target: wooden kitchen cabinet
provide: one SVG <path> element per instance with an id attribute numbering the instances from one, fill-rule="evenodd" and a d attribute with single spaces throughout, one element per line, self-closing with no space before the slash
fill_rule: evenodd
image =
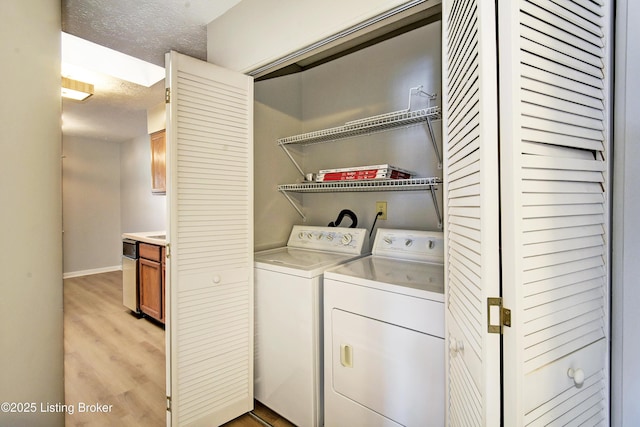
<path id="1" fill-rule="evenodd" d="M 165 129 L 155 132 L 150 135 L 151 153 L 151 174 L 152 194 L 166 194 L 166 134 Z"/>
<path id="2" fill-rule="evenodd" d="M 164 322 L 164 297 L 162 255 L 161 254 L 163 247 L 144 243 L 140 243 L 139 248 L 139 284 L 140 310 L 145 314 L 159 321 Z"/>
<path id="3" fill-rule="evenodd" d="M 166 318 L 166 270 L 166 247 L 162 247 L 161 254 L 161 289 L 162 301 L 161 308 L 162 306 L 161 317 L 161 322 L 165 324 Z"/>

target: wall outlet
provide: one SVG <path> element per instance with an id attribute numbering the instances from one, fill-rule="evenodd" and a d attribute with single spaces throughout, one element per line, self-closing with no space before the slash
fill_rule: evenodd
<path id="1" fill-rule="evenodd" d="M 382 212 L 382 215 L 378 217 L 378 219 L 383 220 L 387 220 L 387 202 L 385 201 L 377 201 L 376 204 L 376 215 L 380 212 Z"/>

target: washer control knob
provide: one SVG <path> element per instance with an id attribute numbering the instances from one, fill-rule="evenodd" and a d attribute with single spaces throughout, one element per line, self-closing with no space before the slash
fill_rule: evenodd
<path id="1" fill-rule="evenodd" d="M 384 237 L 383 241 L 387 244 L 389 244 L 389 245 L 393 243 L 393 240 L 389 237 Z"/>
<path id="2" fill-rule="evenodd" d="M 298 238 L 301 239 L 303 239 L 304 235 L 304 232 L 299 232 L 298 234 Z"/>
<path id="3" fill-rule="evenodd" d="M 352 235 L 347 233 L 342 236 L 341 242 L 343 245 L 347 245 L 350 244 L 353 238 Z"/>
<path id="4" fill-rule="evenodd" d="M 411 239 L 406 239 L 405 244 L 406 247 L 409 247 L 413 245 L 413 240 Z"/>
<path id="5" fill-rule="evenodd" d="M 326 235 L 326 239 L 329 241 L 333 241 L 334 237 L 334 234 L 332 233 L 330 233 Z"/>

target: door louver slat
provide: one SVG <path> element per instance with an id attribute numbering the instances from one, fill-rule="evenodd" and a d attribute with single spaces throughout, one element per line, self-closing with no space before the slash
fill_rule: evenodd
<path id="1" fill-rule="evenodd" d="M 559 64 L 578 71 L 586 75 L 601 79 L 604 77 L 602 70 L 596 66 L 567 55 L 557 50 L 552 50 L 545 45 L 540 43 L 536 43 L 526 38 L 521 38 L 522 49 L 537 56 L 544 57 Z"/>
<path id="2" fill-rule="evenodd" d="M 219 425 L 247 411 L 253 403 L 252 290 L 252 194 L 252 79 L 176 53 L 170 52 L 169 61 L 171 93 L 168 156 L 171 171 L 169 191 L 171 255 L 169 259 L 171 316 L 168 323 L 172 342 L 171 365 L 172 422 L 176 425 Z"/>
<path id="3" fill-rule="evenodd" d="M 581 67 L 574 67 L 578 69 L 593 70 L 590 74 L 597 75 L 597 70 L 601 68 L 603 64 L 599 57 L 590 53 L 598 48 L 585 42 L 579 43 L 573 38 L 555 31 L 551 34 L 543 32 L 545 26 L 541 25 L 537 28 L 532 28 L 523 25 L 521 31 L 521 37 L 528 42 L 528 46 L 534 46 L 530 43 L 535 43 L 539 52 L 543 50 L 548 52 L 549 55 L 566 65 L 583 63 Z M 561 39 L 563 50 L 557 50 L 549 47 L 556 46 Z M 530 18 L 531 25 L 539 24 L 538 20 L 534 18 Z M 554 27 L 546 26 L 546 28 L 554 31 Z"/>
<path id="4" fill-rule="evenodd" d="M 522 23 L 526 28 L 526 32 L 523 27 L 523 34 L 531 34 L 530 31 L 539 31 L 551 38 L 559 40 L 563 40 L 577 49 L 579 49 L 589 53 L 595 56 L 599 55 L 599 49 L 603 46 L 597 46 L 582 38 L 574 35 L 570 32 L 558 27 L 542 22 L 530 16 L 522 14 Z M 537 36 L 536 39 L 540 41 L 544 41 L 544 36 Z M 593 41 L 597 42 L 599 39 L 595 38 Z"/>
<path id="5" fill-rule="evenodd" d="M 486 297 L 498 291 L 499 260 L 498 255 L 497 188 L 497 172 L 497 99 L 495 57 L 495 6 L 488 2 L 454 0 L 443 6 L 444 44 L 444 81 L 443 114 L 445 170 L 443 174 L 445 185 L 445 298 L 447 310 L 447 341 L 464 343 L 464 350 L 456 354 L 451 353 L 448 359 L 447 408 L 447 426 L 469 426 L 492 425 L 499 421 L 498 401 L 486 395 L 499 396 L 498 384 L 487 380 L 485 371 L 499 372 L 499 338 L 486 334 Z"/>
<path id="6" fill-rule="evenodd" d="M 558 17 L 559 21 L 565 25 L 572 24 L 600 38 L 604 36 L 602 29 L 604 22 L 595 14 L 587 13 L 587 11 L 574 7 L 571 1 L 533 0 L 529 0 L 528 3 L 534 4 Z"/>
<path id="7" fill-rule="evenodd" d="M 565 111 L 559 108 L 553 109 L 544 107 L 539 104 L 527 103 L 528 104 L 523 103 L 522 108 L 522 114 L 539 119 L 556 121 L 561 122 L 569 122 L 576 126 L 597 131 L 602 131 L 602 117 L 598 118 L 590 118 L 582 114 L 576 114 L 578 111 Z"/>
<path id="8" fill-rule="evenodd" d="M 597 35 L 585 29 L 578 24 L 565 20 L 561 17 L 533 3 L 524 3 L 521 7 L 524 13 L 531 16 L 538 17 L 543 21 L 574 35 L 579 38 L 587 40 L 592 44 L 596 46 L 603 47 L 603 43 L 601 35 Z"/>
<path id="9" fill-rule="evenodd" d="M 570 416 L 574 413 L 581 414 L 587 409 L 595 408 L 599 416 L 594 416 L 588 414 L 594 420 L 585 424 L 587 425 L 598 426 L 600 421 L 604 421 L 602 414 L 602 402 L 590 402 L 588 399 L 595 396 L 601 399 L 601 395 L 604 391 L 602 387 L 603 375 L 600 373 L 586 379 L 582 389 L 571 388 L 561 394 L 553 401 L 549 402 L 528 414 L 525 419 L 528 426 L 566 425 L 567 421 L 563 421 L 565 416 Z M 588 420 L 580 420 L 576 423 L 567 425 L 580 425 Z M 586 394 L 587 400 L 584 399 Z"/>
<path id="10" fill-rule="evenodd" d="M 606 418 L 607 396 L 605 343 L 608 334 L 607 305 L 608 283 L 608 153 L 607 72 L 606 7 L 586 0 L 519 0 L 519 43 L 517 47 L 520 62 L 512 69 L 520 90 L 516 96 L 518 119 L 514 136 L 516 148 L 512 150 L 518 166 L 514 168 L 519 184 L 513 188 L 518 210 L 513 219 L 522 235 L 504 243 L 507 251 L 517 253 L 513 268 L 509 266 L 517 278 L 517 310 L 512 315 L 519 341 L 519 352 L 522 362 L 519 372 L 525 410 L 516 423 L 529 426 L 596 425 Z M 587 378 L 579 389 L 567 375 L 567 366 L 583 367 Z"/>
<path id="11" fill-rule="evenodd" d="M 476 5 L 471 2 L 457 2 L 452 9 L 457 12 L 450 17 L 456 20 L 449 24 L 451 37 L 447 48 L 450 52 L 447 56 L 452 62 L 448 64 L 450 87 L 448 110 L 448 126 L 449 140 L 447 149 L 450 168 L 458 171 L 451 173 L 459 179 L 448 179 L 449 189 L 453 190 L 468 187 L 478 182 L 477 174 L 469 175 L 464 166 L 457 164 L 478 150 L 478 138 L 477 129 L 479 112 L 477 78 L 465 79 L 464 75 L 477 66 L 471 65 L 477 61 L 477 48 Z M 475 358 L 479 358 L 481 337 L 477 325 L 478 312 L 474 309 L 479 303 L 477 284 L 479 274 L 475 270 L 478 262 L 471 262 L 470 258 L 476 257 L 478 253 L 473 253 L 460 242 L 465 240 L 465 235 L 455 235 L 450 228 L 448 242 L 450 264 L 461 267 L 465 272 L 455 269 L 449 270 L 448 303 L 449 311 L 464 325 L 468 325 L 473 327 L 461 328 L 459 339 L 464 339 Z M 474 401 L 479 395 L 478 385 L 472 380 L 472 375 L 459 360 L 453 358 L 449 367 L 451 379 L 450 392 L 454 394 L 449 400 L 457 402 L 466 402 L 471 398 L 477 408 L 480 402 Z M 471 425 L 478 424 L 479 411 L 466 411 L 463 405 L 450 405 L 449 425 Z M 478 211 L 472 207 L 448 208 L 448 216 L 478 218 Z M 470 303 L 467 298 L 475 294 L 474 302 Z M 465 55 L 458 55 L 464 51 Z"/>
<path id="12" fill-rule="evenodd" d="M 587 85 L 575 84 L 573 91 L 567 81 L 560 81 L 555 74 L 550 73 L 539 70 L 531 71 L 527 70 L 527 74 L 523 74 L 522 89 L 523 87 L 522 100 L 534 105 L 546 107 L 553 105 L 553 110 L 561 111 L 597 120 L 603 120 L 602 110 L 603 106 L 601 96 L 601 89 L 591 87 Z M 581 92 L 575 92 L 575 86 L 580 86 Z"/>

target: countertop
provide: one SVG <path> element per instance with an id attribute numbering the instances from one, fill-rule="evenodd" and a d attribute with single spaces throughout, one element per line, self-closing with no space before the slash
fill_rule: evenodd
<path id="1" fill-rule="evenodd" d="M 148 232 L 139 232 L 123 233 L 121 238 L 127 238 L 138 241 L 161 246 L 165 246 L 167 242 L 166 235 L 166 231 L 150 231 Z"/>

